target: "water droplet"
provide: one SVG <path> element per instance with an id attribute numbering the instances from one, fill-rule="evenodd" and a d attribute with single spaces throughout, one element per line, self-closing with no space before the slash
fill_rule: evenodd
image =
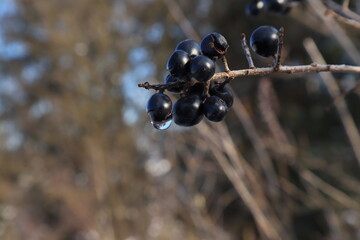
<path id="1" fill-rule="evenodd" d="M 164 130 L 169 128 L 172 122 L 172 120 L 170 117 L 169 119 L 159 122 L 151 122 L 154 127 L 159 130 Z"/>
<path id="2" fill-rule="evenodd" d="M 157 129 L 162 130 L 168 129 L 170 126 L 172 122 L 172 117 L 171 115 L 166 119 L 162 121 L 153 121 L 152 116 L 152 114 L 150 113 L 148 114 L 152 125 Z"/>

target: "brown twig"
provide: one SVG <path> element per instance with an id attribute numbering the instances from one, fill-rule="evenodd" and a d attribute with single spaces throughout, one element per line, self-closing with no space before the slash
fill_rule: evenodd
<path id="1" fill-rule="evenodd" d="M 348 8 L 348 2 L 345 0 L 342 5 L 338 4 L 331 0 L 327 0 L 325 3 L 327 8 L 328 8 L 349 19 L 352 19 L 356 21 L 360 22 L 360 15 L 352 11 Z"/>
<path id="2" fill-rule="evenodd" d="M 274 71 L 278 72 L 281 64 L 281 58 L 282 50 L 284 42 L 283 40 L 284 34 L 284 29 L 282 26 L 279 30 L 278 37 L 279 35 L 279 41 L 277 53 L 275 57 Z"/>
<path id="3" fill-rule="evenodd" d="M 247 44 L 246 37 L 247 36 L 243 33 L 241 36 L 242 40 L 241 39 L 241 44 L 245 55 L 250 69 L 254 69 L 255 68 L 252 58 L 249 48 Z"/>
<path id="4" fill-rule="evenodd" d="M 221 59 L 224 64 L 224 67 L 226 72 L 230 72 L 231 71 L 228 64 L 227 60 L 225 56 L 224 55 Z"/>
<path id="5" fill-rule="evenodd" d="M 181 81 L 177 81 L 177 82 L 162 84 L 151 84 L 148 82 L 140 83 L 139 82 L 138 87 L 144 88 L 148 90 L 151 89 L 162 92 L 167 89 L 169 89 L 173 87 L 178 87 L 185 84 L 186 82 Z"/>
<path id="6" fill-rule="evenodd" d="M 351 93 L 357 90 L 358 89 L 360 89 L 360 84 L 358 84 L 356 85 L 350 89 L 337 96 L 333 101 L 326 109 L 328 110 L 339 101 L 344 98 Z"/>
<path id="7" fill-rule="evenodd" d="M 327 16 L 331 16 L 337 21 L 352 27 L 360 29 L 360 22 L 352 19 L 347 18 L 339 14 L 332 10 L 328 9 L 326 13 Z"/>
<path id="8" fill-rule="evenodd" d="M 306 65 L 290 66 L 280 65 L 277 71 L 275 71 L 274 67 L 269 67 L 250 69 L 233 70 L 228 72 L 223 72 L 217 73 L 208 81 L 212 81 L 220 79 L 228 79 L 224 81 L 229 81 L 233 78 L 245 76 L 267 75 L 275 72 L 280 73 L 285 73 L 292 74 L 296 73 L 315 72 L 332 72 L 355 73 L 360 74 L 360 66 L 356 66 L 341 64 L 343 65 L 321 64 L 314 63 L 310 65 Z M 170 88 L 171 87 L 178 86 L 179 82 L 168 84 L 155 84 L 153 85 L 147 82 L 138 84 L 138 86 L 147 89 L 152 89 L 161 91 L 161 90 Z"/>

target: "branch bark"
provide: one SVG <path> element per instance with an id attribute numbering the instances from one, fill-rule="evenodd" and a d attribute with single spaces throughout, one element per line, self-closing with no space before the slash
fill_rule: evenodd
<path id="1" fill-rule="evenodd" d="M 360 73 L 360 66 L 353 66 L 344 64 L 340 65 L 322 64 L 313 63 L 309 65 L 289 66 L 281 65 L 276 72 L 273 67 L 258 68 L 252 69 L 235 70 L 227 72 L 217 73 L 209 80 L 215 80 L 223 78 L 233 77 L 234 78 L 244 76 L 265 75 L 270 74 L 275 72 L 278 73 L 286 73 L 291 74 L 295 73 L 314 72 L 335 72 Z"/>

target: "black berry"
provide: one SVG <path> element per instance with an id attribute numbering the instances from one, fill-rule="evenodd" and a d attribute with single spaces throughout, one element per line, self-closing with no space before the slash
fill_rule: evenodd
<path id="1" fill-rule="evenodd" d="M 215 65 L 213 61 L 209 58 L 205 56 L 201 55 L 199 55 L 192 59 L 190 63 L 190 74 L 189 76 L 193 79 L 204 82 L 210 79 L 211 79 L 215 72 Z"/>
<path id="2" fill-rule="evenodd" d="M 276 13 L 282 13 L 288 8 L 287 5 L 287 0 L 264 0 L 266 6 L 268 10 L 268 11 Z"/>
<path id="3" fill-rule="evenodd" d="M 247 15 L 252 16 L 257 16 L 264 10 L 265 6 L 265 4 L 263 0 L 254 0 L 250 2 L 246 5 L 245 11 Z"/>
<path id="4" fill-rule="evenodd" d="M 254 30 L 250 38 L 250 45 L 253 51 L 254 51 L 261 56 L 266 57 L 274 56 L 277 52 L 279 41 L 278 30 L 273 27 L 269 26 L 262 26 Z"/>
<path id="5" fill-rule="evenodd" d="M 217 85 L 212 86 L 209 91 L 210 95 L 219 97 L 220 98 L 225 102 L 228 108 L 230 108 L 233 104 L 233 94 L 231 90 L 227 87 L 222 86 L 219 84 L 215 84 Z"/>
<path id="6" fill-rule="evenodd" d="M 203 114 L 203 110 L 201 97 L 197 95 L 190 95 L 179 99 L 174 103 L 173 110 L 173 115 L 174 121 L 177 125 L 184 126 L 193 126 L 199 123 L 202 119 L 204 115 Z"/>
<path id="7" fill-rule="evenodd" d="M 188 73 L 188 63 L 190 59 L 190 58 L 187 52 L 181 50 L 178 50 L 174 51 L 168 60 L 167 64 L 167 68 L 171 74 L 172 75 L 178 77 L 182 77 L 187 75 Z"/>
<path id="8" fill-rule="evenodd" d="M 210 34 L 209 34 L 203 38 L 200 44 L 202 53 L 210 58 L 215 59 L 220 58 L 225 55 L 227 50 L 229 46 L 225 38 L 225 37 L 218 33 L 214 32 Z"/>
<path id="9" fill-rule="evenodd" d="M 182 41 L 176 46 L 176 50 L 181 50 L 187 52 L 191 59 L 192 58 L 196 56 L 201 55 L 201 49 L 199 44 L 194 40 L 190 39 L 187 39 Z"/>
<path id="10" fill-rule="evenodd" d="M 172 115 L 172 103 L 170 98 L 166 95 L 162 93 L 157 93 L 153 95 L 152 95 L 148 101 L 147 104 L 146 110 L 152 124 L 155 128 L 163 130 L 169 127 L 171 123 Z"/>
<path id="11" fill-rule="evenodd" d="M 203 104 L 204 114 L 208 120 L 215 122 L 218 122 L 223 120 L 225 116 L 228 111 L 228 108 L 225 102 L 220 98 L 216 96 L 212 96 L 208 98 L 207 98 Z"/>

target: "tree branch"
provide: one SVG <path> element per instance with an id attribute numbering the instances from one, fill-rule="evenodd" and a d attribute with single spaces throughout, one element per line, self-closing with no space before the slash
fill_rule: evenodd
<path id="1" fill-rule="evenodd" d="M 328 16 L 332 16 L 337 21 L 342 23 L 353 27 L 356 28 L 360 29 L 360 22 L 352 19 L 347 18 L 339 14 L 332 10 L 328 9 L 326 12 L 327 17 Z"/>
<path id="2" fill-rule="evenodd" d="M 262 75 L 266 75 L 274 72 L 281 73 L 286 73 L 290 74 L 294 73 L 315 72 L 337 72 L 360 73 L 360 66 L 343 65 L 320 64 L 314 63 L 310 65 L 289 66 L 281 65 L 276 72 L 273 67 L 258 68 L 254 69 L 250 69 L 236 70 L 228 72 L 216 73 L 211 80 L 215 80 L 223 78 L 234 77 L 249 76 Z"/>
<path id="3" fill-rule="evenodd" d="M 325 3 L 327 7 L 328 8 L 349 19 L 356 20 L 354 21 L 360 22 L 360 15 L 352 11 L 348 8 L 348 2 L 346 1 L 345 0 L 343 5 L 338 4 L 331 0 L 327 0 Z"/>
<path id="4" fill-rule="evenodd" d="M 283 73 L 292 74 L 296 73 L 317 72 L 332 72 L 355 73 L 360 74 L 360 66 L 354 66 L 342 64 L 343 65 L 321 64 L 313 63 L 309 65 L 290 66 L 280 65 L 277 71 L 273 67 L 269 67 L 249 69 L 236 70 L 225 72 L 217 73 L 208 81 L 212 81 L 220 79 L 224 79 L 235 78 L 244 76 L 248 76 L 267 75 L 273 73 Z M 138 84 L 138 87 L 142 87 L 146 89 L 152 89 L 162 91 L 175 86 L 180 86 L 187 83 L 184 81 L 167 84 L 155 84 L 153 85 L 147 82 Z"/>

